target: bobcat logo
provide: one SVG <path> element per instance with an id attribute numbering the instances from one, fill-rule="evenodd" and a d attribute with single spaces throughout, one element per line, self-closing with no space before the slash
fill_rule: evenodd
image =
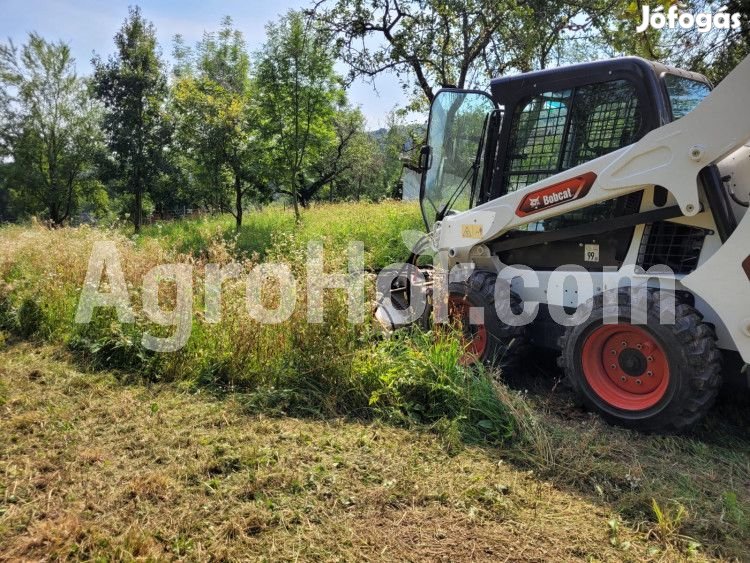
<path id="1" fill-rule="evenodd" d="M 532 208 L 536 208 L 539 207 L 540 203 L 540 196 L 536 196 L 529 199 L 529 204 Z"/>

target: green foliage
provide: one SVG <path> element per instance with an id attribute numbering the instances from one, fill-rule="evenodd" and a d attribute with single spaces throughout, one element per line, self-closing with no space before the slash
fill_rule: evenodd
<path id="1" fill-rule="evenodd" d="M 142 329 L 133 325 L 125 325 L 118 323 L 111 311 L 99 311 L 89 324 L 81 325 L 76 325 L 68 341 L 69 348 L 78 354 L 82 360 L 89 364 L 94 369 L 110 369 L 136 373 L 147 379 L 154 373 L 153 368 L 156 361 L 155 355 L 141 346 Z"/>
<path id="2" fill-rule="evenodd" d="M 340 56 L 350 67 L 350 80 L 361 78 L 368 79 L 385 72 L 395 73 L 404 90 L 412 94 L 411 110 L 424 110 L 439 87 L 452 86 L 463 88 L 484 86 L 487 80 L 514 70 L 523 72 L 545 67 L 564 57 L 565 48 L 576 43 L 595 23 L 612 12 L 612 2 L 589 0 L 581 2 L 562 2 L 550 0 L 537 0 L 521 3 L 510 0 L 471 0 L 467 1 L 423 0 L 405 0 L 396 5 L 383 0 L 368 2 L 352 2 L 348 0 L 331 0 L 320 3 L 315 13 L 317 20 L 335 35 Z"/>
<path id="3" fill-rule="evenodd" d="M 415 334 L 384 341 L 374 334 L 369 323 L 349 324 L 346 294 L 342 291 L 328 291 L 323 324 L 308 323 L 305 293 L 299 291 L 297 308 L 289 319 L 280 324 L 260 324 L 247 316 L 244 305 L 245 283 L 226 281 L 222 293 L 223 310 L 221 323 L 205 323 L 197 304 L 188 345 L 176 353 L 155 354 L 142 348 L 142 334 L 155 330 L 138 309 L 141 278 L 154 264 L 191 259 L 168 251 L 179 239 L 186 239 L 196 254 L 192 261 L 198 273 L 207 262 L 247 257 L 252 246 L 271 260 L 289 262 L 300 287 L 306 287 L 305 252 L 308 240 L 323 240 L 326 265 L 332 272 L 346 269 L 346 247 L 353 238 L 365 241 L 367 267 L 378 268 L 407 254 L 399 233 L 420 223 L 416 206 L 399 202 L 377 204 L 343 204 L 311 207 L 298 226 L 292 212 L 273 207 L 252 216 L 239 234 L 234 233 L 231 219 L 188 221 L 147 228 L 135 243 L 112 231 L 66 228 L 53 231 L 38 228 L 25 237 L 21 228 L 0 229 L 0 238 L 9 251 L 8 261 L 0 265 L 0 272 L 8 285 L 7 298 L 20 304 L 16 316 L 19 334 L 67 344 L 78 360 L 94 369 L 114 369 L 126 376 L 152 381 L 182 381 L 185 385 L 243 393 L 249 409 L 262 409 L 306 416 L 380 417 L 399 424 L 423 424 L 439 432 L 450 449 L 464 440 L 497 443 L 520 436 L 513 400 L 500 399 L 488 373 L 466 369 L 456 364 L 461 354 L 460 339 L 451 335 Z M 135 323 L 120 324 L 112 308 L 97 309 L 90 324 L 77 324 L 74 320 L 77 297 L 87 264 L 87 247 L 102 236 L 119 241 L 136 315 Z M 270 235 L 266 243 L 251 234 L 264 231 Z M 252 268 L 255 256 L 243 263 Z"/>
<path id="4" fill-rule="evenodd" d="M 463 353 L 460 336 L 415 332 L 398 336 L 372 347 L 359 354 L 353 367 L 371 387 L 370 404 L 381 416 L 402 423 L 417 423 L 431 425 L 448 433 L 457 430 L 463 439 L 474 442 L 479 441 L 502 442 L 515 435 L 517 426 L 512 412 L 498 397 L 490 373 L 480 368 L 465 368 L 459 361 Z"/>
<path id="5" fill-rule="evenodd" d="M 100 110 L 88 94 L 86 83 L 75 75 L 75 64 L 68 45 L 62 42 L 51 43 L 33 32 L 20 50 L 12 44 L 0 46 L 0 119 L 4 124 L 0 129 L 0 156 L 6 155 L 12 159 L 4 173 L 9 203 L 25 213 L 41 213 L 56 225 L 63 223 L 76 212 L 84 210 L 87 202 L 96 201 L 102 190 L 101 184 L 92 179 L 95 158 L 101 149 L 103 140 L 99 125 Z M 91 210 L 100 211 L 95 204 Z"/>
<path id="6" fill-rule="evenodd" d="M 19 335 L 25 338 L 29 338 L 39 332 L 43 325 L 44 321 L 44 314 L 39 304 L 34 299 L 27 298 L 22 301 L 17 313 L 17 322 Z"/>
<path id="7" fill-rule="evenodd" d="M 706 74 L 714 84 L 719 82 L 736 66 L 746 57 L 750 55 L 750 0 L 730 0 L 726 2 L 716 2 L 709 0 L 694 0 L 688 3 L 689 8 L 696 12 L 717 12 L 721 7 L 726 6 L 726 12 L 730 14 L 738 13 L 741 17 L 741 24 L 739 28 L 726 30 L 712 30 L 706 33 L 700 33 L 695 30 L 685 33 L 678 47 L 672 57 L 674 63 L 684 65 L 693 70 Z"/>
<path id="8" fill-rule="evenodd" d="M 298 12 L 291 11 L 276 24 L 272 23 L 267 25 L 267 39 L 257 64 L 256 77 L 262 130 L 270 141 L 271 160 L 281 192 L 291 196 L 296 218 L 300 217 L 299 206 L 305 204 L 303 190 L 314 168 L 324 169 L 328 148 L 337 144 L 337 130 L 332 125 L 336 112 L 345 105 L 345 97 L 341 80 L 334 71 L 334 59 L 328 32 Z M 339 148 L 343 137 L 338 137 Z"/>
<path id="9" fill-rule="evenodd" d="M 590 41 L 589 50 L 578 49 L 577 56 L 584 56 L 593 50 L 604 51 L 610 56 L 627 55 L 636 55 L 705 74 L 712 82 L 717 83 L 750 53 L 750 2 L 746 0 L 731 0 L 727 2 L 712 0 L 689 0 L 678 4 L 679 12 L 717 14 L 721 8 L 726 8 L 726 14 L 741 14 L 740 28 L 700 30 L 698 25 L 685 29 L 680 26 L 670 30 L 667 26 L 659 30 L 650 28 L 639 33 L 635 28 L 642 23 L 642 7 L 648 5 L 652 13 L 660 7 L 666 13 L 674 3 L 668 0 L 662 0 L 646 3 L 623 0 L 613 4 L 608 17 L 599 18 L 596 22 L 597 35 Z"/>
<path id="10" fill-rule="evenodd" d="M 16 327 L 16 319 L 11 300 L 9 295 L 6 295 L 0 292 L 0 330 L 5 331 L 13 331 Z"/>
<path id="11" fill-rule="evenodd" d="M 93 59 L 95 70 L 93 80 L 94 95 L 102 102 L 106 110 L 103 122 L 108 135 L 109 148 L 115 154 L 120 174 L 123 180 L 122 188 L 134 195 L 134 201 L 132 218 L 136 231 L 140 230 L 142 219 L 142 205 L 144 194 L 156 181 L 165 164 L 164 152 L 170 137 L 170 130 L 166 119 L 164 106 L 167 92 L 166 78 L 157 48 L 155 27 L 143 17 L 139 7 L 132 7 L 126 20 L 114 39 L 117 53 L 104 63 L 98 56 Z"/>
<path id="12" fill-rule="evenodd" d="M 303 209 L 316 201 L 378 200 L 397 196 L 403 145 L 418 146 L 424 138 L 424 125 L 409 126 L 400 121 L 412 110 L 424 113 L 436 90 L 442 86 L 483 87 L 493 77 L 612 56 L 638 55 L 699 71 L 717 83 L 750 52 L 750 5 L 747 0 L 728 0 L 727 12 L 742 15 L 739 29 L 653 29 L 637 34 L 643 3 L 628 0 L 532 1 L 520 3 L 513 0 L 403 0 L 396 5 L 385 1 L 324 0 L 311 11 L 291 11 L 268 25 L 264 44 L 251 61 L 244 38 L 228 16 L 193 47 L 177 36 L 174 42 L 173 82 L 168 83 L 154 28 L 138 7 L 132 8 L 114 40 L 115 54 L 107 60 L 95 56 L 92 80 L 78 79 L 67 43 L 47 41 L 33 32 L 23 46 L 0 45 L 0 221 L 37 216 L 56 224 L 131 219 L 139 231 L 144 217 L 168 218 L 177 213 L 232 212 L 238 232 L 245 214 L 274 199 L 291 201 L 298 223 Z M 347 102 L 346 85 L 355 79 L 369 80 L 384 72 L 392 72 L 412 99 L 407 108 L 395 108 L 384 129 L 367 133 L 363 114 Z M 713 0 L 689 0 L 680 10 L 716 14 L 723 3 Z M 337 72 L 337 61 L 350 66 L 346 81 Z M 667 9 L 672 3 L 661 0 L 649 6 Z"/>
<path id="13" fill-rule="evenodd" d="M 173 88 L 173 106 L 177 127 L 177 142 L 184 154 L 197 165 L 197 169 L 209 190 L 205 203 L 220 209 L 228 207 L 235 216 L 237 230 L 242 226 L 243 211 L 248 201 L 265 202 L 270 198 L 270 188 L 265 176 L 269 171 L 265 165 L 266 147 L 257 125 L 257 111 L 253 104 L 254 96 L 249 73 L 250 63 L 242 33 L 232 27 L 231 17 L 223 20 L 219 33 L 206 33 L 194 52 L 181 46 L 181 40 L 176 41 L 175 52 L 179 58 L 176 72 L 178 79 Z"/>

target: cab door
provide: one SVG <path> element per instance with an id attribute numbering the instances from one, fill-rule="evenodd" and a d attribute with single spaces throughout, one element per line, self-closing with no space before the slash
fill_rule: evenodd
<path id="1" fill-rule="evenodd" d="M 423 217 L 429 231 L 435 221 L 448 213 L 468 210 L 475 204 L 477 187 L 481 185 L 484 168 L 484 143 L 490 114 L 497 108 L 490 96 L 483 91 L 444 89 L 439 91 L 432 102 L 428 126 L 427 145 L 422 148 L 420 159 L 422 174 L 420 190 L 420 201 Z"/>

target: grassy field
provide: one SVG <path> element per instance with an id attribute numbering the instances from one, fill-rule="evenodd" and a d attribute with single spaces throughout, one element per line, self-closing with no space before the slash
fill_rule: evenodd
<path id="1" fill-rule="evenodd" d="M 405 261 L 409 251 L 402 241 L 401 233 L 410 230 L 424 231 L 424 225 L 417 202 L 394 202 L 374 203 L 346 203 L 316 206 L 302 216 L 301 224 L 296 224 L 292 210 L 273 206 L 257 212 L 251 211 L 246 215 L 244 225 L 240 232 L 236 231 L 233 217 L 227 216 L 197 220 L 161 223 L 145 228 L 141 240 L 157 239 L 176 251 L 198 257 L 206 255 L 212 244 L 225 243 L 237 258 L 267 257 L 276 246 L 288 245 L 301 244 L 311 240 L 321 240 L 326 247 L 336 251 L 342 251 L 350 241 L 362 241 L 365 246 L 365 266 L 369 269 L 378 269 L 392 263 Z"/>
<path id="2" fill-rule="evenodd" d="M 450 335 L 409 333 L 387 342 L 375 336 L 370 325 L 352 326 L 345 322 L 344 299 L 333 295 L 323 325 L 307 325 L 303 309 L 281 325 L 261 326 L 242 315 L 242 288 L 227 284 L 222 323 L 213 326 L 196 314 L 188 346 L 174 354 L 147 354 L 139 344 L 142 333 L 153 328 L 138 312 L 135 324 L 122 326 L 109 314 L 98 312 L 90 326 L 75 325 L 73 318 L 91 247 L 96 240 L 113 240 L 119 249 L 133 302 L 138 310 L 140 279 L 154 265 L 172 260 L 192 263 L 197 287 L 206 263 L 238 260 L 249 269 L 262 258 L 287 261 L 304 284 L 299 262 L 308 239 L 324 239 L 327 267 L 343 271 L 348 231 L 365 242 L 367 266 L 375 269 L 406 255 L 399 231 L 420 227 L 414 205 L 390 203 L 322 206 L 307 211 L 302 225 L 295 226 L 290 214 L 274 208 L 251 214 L 243 231 L 235 234 L 228 217 L 153 226 L 137 238 L 120 229 L 48 229 L 35 225 L 0 227 L 0 559 L 130 560 L 135 559 L 400 560 L 666 560 L 743 559 L 750 550 L 750 439 L 743 410 L 735 405 L 721 405 L 688 436 L 647 436 L 612 428 L 574 406 L 547 360 L 529 360 L 527 378 L 497 385 L 493 373 L 471 371 L 456 365 L 461 345 Z"/>
<path id="3" fill-rule="evenodd" d="M 748 549 L 748 436 L 725 421 L 725 412 L 711 417 L 703 434 L 693 437 L 645 437 L 606 427 L 596 419 L 565 407 L 563 397 L 541 393 L 530 396 L 536 420 L 548 437 L 548 456 L 545 462 L 521 448 L 454 444 L 427 427 L 398 428 L 388 424 L 339 418 L 265 416 L 241 393 L 218 395 L 167 384 L 124 384 L 120 373 L 82 371 L 70 353 L 53 346 L 10 341 L 0 354 L 0 559 L 131 560 L 135 559 L 390 560 L 511 560 L 668 561 L 722 558 L 742 560 Z M 654 502 L 664 514 L 657 518 Z"/>

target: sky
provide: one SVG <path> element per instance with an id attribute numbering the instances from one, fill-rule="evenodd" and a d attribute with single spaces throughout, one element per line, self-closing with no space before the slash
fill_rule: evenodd
<path id="1" fill-rule="evenodd" d="M 236 27 L 244 33 L 250 53 L 257 50 L 263 45 L 266 23 L 275 20 L 289 10 L 309 7 L 308 0 L 224 0 L 220 1 L 198 0 L 79 0 L 75 2 L 55 0 L 0 0 L 0 41 L 5 42 L 11 38 L 15 44 L 23 44 L 29 32 L 35 31 L 49 40 L 62 40 L 68 43 L 76 60 L 77 72 L 81 76 L 91 74 L 90 60 L 94 52 L 105 58 L 114 50 L 113 37 L 126 17 L 128 5 L 140 5 L 145 17 L 154 23 L 164 60 L 171 65 L 172 38 L 180 33 L 190 45 L 201 39 L 203 32 L 218 29 L 221 18 L 226 15 L 232 16 Z M 369 130 L 385 126 L 386 115 L 396 107 L 405 105 L 406 99 L 395 77 L 384 76 L 376 78 L 374 86 L 357 80 L 349 89 L 349 100 L 360 107 L 367 119 Z M 347 69 L 341 63 L 337 69 L 342 75 Z"/>

